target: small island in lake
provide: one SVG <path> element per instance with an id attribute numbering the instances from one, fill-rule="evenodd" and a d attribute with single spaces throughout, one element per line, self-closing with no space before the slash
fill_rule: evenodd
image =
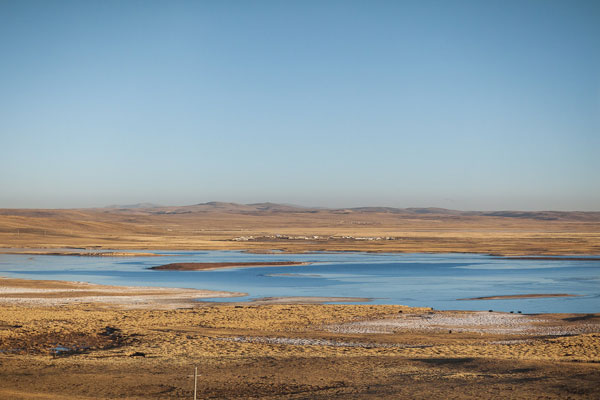
<path id="1" fill-rule="evenodd" d="M 298 266 L 311 264 L 308 262 L 286 261 L 278 261 L 274 262 L 201 262 L 179 263 L 172 263 L 148 268 L 155 270 L 167 270 L 190 271 L 210 270 L 224 268 L 253 267 L 285 266 Z"/>

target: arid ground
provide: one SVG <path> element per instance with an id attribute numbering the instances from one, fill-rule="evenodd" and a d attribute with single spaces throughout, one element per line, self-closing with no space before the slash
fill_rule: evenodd
<path id="1" fill-rule="evenodd" d="M 0 248 L 41 248 L 52 249 L 68 247 L 82 248 L 84 253 L 94 249 L 145 249 L 149 250 L 168 249 L 222 250 L 227 249 L 255 251 L 281 250 L 290 252 L 321 251 L 426 252 L 470 252 L 506 255 L 539 255 L 600 254 L 600 212 L 467 212 L 439 209 L 358 208 L 352 209 L 311 209 L 266 203 L 251 205 L 224 203 L 207 203 L 188 207 L 144 207 L 56 210 L 0 209 Z"/>
<path id="2" fill-rule="evenodd" d="M 223 304 L 219 305 L 195 304 L 172 293 L 159 295 L 125 289 L 79 286 L 73 283 L 28 281 L 3 279 L 0 284 L 4 290 L 0 303 L 0 398 L 13 399 L 174 399 L 193 398 L 193 370 L 199 368 L 198 398 L 318 398 L 598 398 L 600 394 L 600 315 L 525 315 L 491 312 L 458 312 L 379 305 Z"/>
<path id="3" fill-rule="evenodd" d="M 191 299 L 234 294 L 180 289 L 110 287 L 71 282 L 0 279 L 0 399 L 193 399 L 193 369 L 198 366 L 198 398 L 313 399 L 346 398 L 557 398 L 600 398 L 600 314 L 527 315 L 493 312 L 462 312 L 380 305 L 332 305 L 307 303 L 329 299 L 266 299 L 258 303 L 200 303 Z M 102 249 L 134 250 L 179 249 L 233 249 L 262 252 L 274 250 L 297 252 L 317 250 L 399 252 L 472 252 L 516 256 L 539 255 L 600 254 L 600 213 L 468 213 L 430 209 L 386 209 L 318 210 L 265 204 L 249 206 L 213 203 L 188 207 L 87 209 L 83 210 L 0 210 L 0 244 L 5 252 L 63 252 L 67 246 L 77 255 L 91 255 Z"/>

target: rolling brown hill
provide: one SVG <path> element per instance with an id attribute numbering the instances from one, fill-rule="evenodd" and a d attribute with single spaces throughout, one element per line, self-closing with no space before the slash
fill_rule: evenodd
<path id="1" fill-rule="evenodd" d="M 483 212 L 450 210 L 437 208 L 413 208 L 367 207 L 340 209 L 311 208 L 270 203 L 242 204 L 218 202 L 211 202 L 187 206 L 161 206 L 149 204 L 82 209 L 0 209 L 0 248 L 60 248 L 65 247 L 127 249 L 231 249 L 255 251 L 280 250 L 293 252 L 312 251 L 437 252 L 471 252 L 510 255 L 555 254 L 600 254 L 600 212 L 516 211 Z"/>

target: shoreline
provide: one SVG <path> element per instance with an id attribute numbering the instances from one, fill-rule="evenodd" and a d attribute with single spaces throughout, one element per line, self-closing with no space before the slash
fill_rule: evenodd
<path id="1" fill-rule="evenodd" d="M 112 308 L 169 310 L 170 309 L 191 309 L 208 306 L 245 308 L 279 306 L 334 306 L 326 303 L 367 302 L 373 298 L 355 297 L 315 296 L 289 296 L 267 297 L 231 302 L 207 301 L 202 299 L 246 297 L 248 293 L 219 291 L 200 289 L 136 286 L 125 286 L 105 285 L 76 281 L 25 279 L 0 276 L 0 306 L 53 307 L 66 305 L 77 306 L 95 305 L 101 308 L 106 307 Z M 504 315 L 510 318 L 532 317 L 541 318 L 565 315 L 583 316 L 572 320 L 584 319 L 595 314 L 600 318 L 600 313 L 551 313 L 517 314 L 502 311 L 460 310 L 449 309 L 441 310 L 425 307 L 400 305 L 366 304 L 351 305 L 338 304 L 336 306 L 388 308 L 399 308 L 403 310 L 415 310 L 420 313 L 446 315 Z M 541 297 L 569 297 L 575 295 L 563 294 L 531 294 L 523 295 L 491 296 L 458 300 L 478 300 Z M 597 329 L 600 333 L 600 324 Z M 438 324 L 434 324 L 437 330 Z"/>
<path id="2" fill-rule="evenodd" d="M 59 249 L 50 251 L 46 251 L 42 249 L 33 248 L 30 250 L 14 250 L 4 251 L 0 248 L 0 255 L 4 254 L 11 255 L 28 255 L 39 256 L 43 255 L 58 256 L 92 257 L 156 257 L 167 256 L 170 254 L 159 254 L 148 252 L 121 251 L 109 250 L 99 250 L 95 251 L 91 250 L 87 251 L 71 251 L 74 249 L 66 248 L 63 252 Z"/>
<path id="3" fill-rule="evenodd" d="M 197 289 L 157 287 L 137 286 L 124 286 L 104 285 L 73 281 L 48 280 L 12 278 L 0 276 L 0 305 L 43 306 L 47 307 L 65 305 L 84 304 L 107 305 L 129 308 L 145 308 L 166 309 L 186 307 L 193 307 L 199 300 L 209 298 L 226 298 L 247 296 L 246 293 Z"/>
<path id="4" fill-rule="evenodd" d="M 157 246 L 150 248 L 140 248 L 111 246 L 104 249 L 83 249 L 67 246 L 48 250 L 42 247 L 33 246 L 16 248 L 10 247 L 4 248 L 0 247 L 0 255 L 41 255 L 64 256 L 95 257 L 136 257 L 140 256 L 151 257 L 161 257 L 172 255 L 155 253 L 151 251 L 187 251 L 191 252 L 210 251 L 232 251 L 250 254 L 271 255 L 294 255 L 318 253 L 343 254 L 347 253 L 382 254 L 458 254 L 483 255 L 499 260 L 507 260 L 524 261 L 528 260 L 537 261 L 600 261 L 600 255 L 587 252 L 572 252 L 568 253 L 545 251 L 534 253 L 518 253 L 511 251 L 504 252 L 455 249 L 432 249 L 406 250 L 381 248 L 381 249 L 360 248 L 344 249 L 325 249 L 316 251 L 311 249 L 301 250 L 294 250 L 263 247 L 257 248 L 253 247 L 223 246 L 182 247 L 176 246 Z"/>
<path id="5" fill-rule="evenodd" d="M 236 301 L 220 302 L 219 298 L 248 297 L 248 293 L 200 289 L 159 287 L 155 286 L 125 286 L 94 284 L 87 282 L 15 278 L 0 276 L 0 306 L 4 305 L 53 307 L 63 305 L 79 305 L 88 304 L 129 308 L 163 309 L 192 308 L 199 306 L 217 306 L 232 305 L 245 307 L 250 306 L 293 305 L 322 305 L 340 303 L 359 303 L 366 305 L 375 299 L 364 297 L 316 296 L 288 296 L 266 297 Z M 532 294 L 489 296 L 456 299 L 461 301 L 494 300 L 504 300 L 530 298 L 563 297 L 577 297 L 578 295 L 557 293 L 559 294 Z M 479 310 L 465 310 L 443 309 L 435 312 L 468 313 L 482 313 L 487 311 Z M 413 308 L 416 306 L 370 304 L 374 306 L 393 306 Z M 537 313 L 521 315 L 554 315 L 557 313 Z M 513 312 L 493 311 L 502 314 L 511 314 Z M 433 311 L 431 307 L 415 307 Z M 570 313 L 574 315 L 586 315 L 590 313 Z M 209 301 L 204 299 L 214 299 Z"/>
<path id="6" fill-rule="evenodd" d="M 285 304 L 294 305 L 311 304 L 368 302 L 373 299 L 361 297 L 309 296 L 270 297 L 249 300 L 220 302 L 216 299 L 225 298 L 247 297 L 247 293 L 199 289 L 135 286 L 125 286 L 105 285 L 74 281 L 48 280 L 12 278 L 0 276 L 0 305 L 53 307 L 63 305 L 78 305 L 89 304 L 130 308 L 153 308 L 160 309 L 183 308 L 193 308 L 198 306 L 240 305 L 251 306 Z M 210 301 L 204 299 L 215 299 Z"/>
<path id="7" fill-rule="evenodd" d="M 316 296 L 288 296 L 286 297 L 266 297 L 254 299 L 244 303 L 252 305 L 290 304 L 296 304 L 300 305 L 309 304 L 342 303 L 358 302 L 363 303 L 370 302 L 374 298 L 356 297 L 338 297 Z"/>
<path id="8" fill-rule="evenodd" d="M 440 249 L 436 248 L 399 249 L 392 247 L 370 248 L 369 246 L 359 245 L 349 248 L 331 248 L 327 246 L 317 250 L 310 248 L 281 248 L 270 243 L 260 243 L 260 246 L 245 247 L 236 245 L 240 242 L 230 242 L 224 241 L 217 245 L 189 246 L 159 246 L 145 247 L 121 246 L 117 244 L 101 247 L 93 246 L 93 248 L 68 246 L 47 248 L 38 246 L 6 247 L 0 247 L 0 254 L 15 255 L 47 255 L 93 257 L 125 257 L 148 256 L 156 257 L 169 256 L 170 254 L 153 253 L 152 251 L 187 251 L 191 252 L 210 251 L 232 251 L 251 254 L 270 255 L 290 255 L 320 253 L 342 254 L 346 253 L 399 254 L 461 254 L 484 255 L 500 260 L 508 260 L 586 261 L 600 261 L 600 253 L 591 253 L 587 251 L 570 250 L 569 252 L 545 250 L 539 249 L 535 252 L 521 252 L 510 250 L 502 251 L 469 249 L 450 247 Z"/>
<path id="9" fill-rule="evenodd" d="M 62 290 L 62 294 L 59 293 L 35 296 L 28 300 L 25 292 L 11 291 L 3 291 L 6 280 L 18 281 L 20 279 L 0 276 L 0 302 L 6 302 L 9 297 L 8 292 L 14 293 L 13 300 L 23 303 L 28 301 L 42 303 L 42 298 L 52 299 L 53 304 L 81 303 L 85 302 L 112 303 L 128 306 L 135 304 L 146 306 L 161 303 L 169 307 L 180 307 L 186 304 L 190 306 L 205 298 L 236 297 L 248 297 L 248 293 L 231 292 L 227 291 L 181 288 L 169 288 L 157 286 L 140 287 L 136 286 L 114 286 L 72 281 L 61 281 L 21 278 L 20 280 L 30 282 L 32 286 L 47 287 L 42 282 L 54 283 L 65 289 L 64 285 L 68 285 L 68 290 Z M 172 263 L 145 268 L 148 270 L 187 271 L 208 271 L 224 269 L 281 267 L 310 265 L 320 262 L 304 261 L 259 261 L 255 262 L 196 262 Z M 302 304 L 347 303 L 369 303 L 374 298 L 330 296 L 326 293 L 319 296 L 291 296 L 258 298 L 234 302 L 240 304 Z M 565 293 L 524 293 L 526 294 L 496 295 L 454 299 L 458 301 L 496 300 L 507 300 L 568 297 L 580 297 L 581 295 Z M 133 255 L 146 255 L 169 256 L 171 254 L 137 253 L 129 253 Z M 516 259 L 537 261 L 546 257 L 524 257 Z M 53 248 L 52 255 L 80 255 L 78 254 L 57 252 Z M 119 253 L 107 249 L 103 254 L 113 256 Z M 40 253 L 27 252 L 29 253 L 17 252 L 10 254 L 27 255 Z M 576 260 L 588 261 L 593 258 L 576 258 Z M 217 299 L 203 303 L 219 303 Z M 498 259 L 497 255 L 487 254 L 494 259 Z M 47 292 L 57 292 L 56 287 Z M 280 257 L 283 253 L 271 253 Z M 228 300 L 229 305 L 235 303 Z M 0 249 L 0 255 L 5 254 Z M 560 260 L 569 260 L 565 257 Z"/>
<path id="10" fill-rule="evenodd" d="M 541 313 L 527 314 L 499 311 L 439 309 L 417 306 L 369 304 L 343 304 L 369 301 L 373 298 L 312 296 L 267 297 L 248 300 L 221 302 L 215 299 L 223 298 L 246 297 L 247 293 L 178 288 L 100 285 L 86 282 L 11 278 L 0 276 L 0 309 L 25 309 L 30 310 L 67 307 L 71 309 L 100 310 L 142 310 L 162 312 L 207 309 L 270 309 L 274 307 L 316 307 L 324 311 L 330 308 L 347 309 L 397 310 L 390 314 L 387 310 L 377 318 L 366 320 L 351 318 L 345 323 L 332 325 L 324 320 L 320 329 L 330 332 L 349 334 L 388 334 L 399 331 L 448 332 L 535 336 L 567 336 L 591 333 L 600 333 L 600 313 Z M 478 300 L 549 296 L 554 297 L 572 296 L 565 294 L 522 295 L 495 296 L 458 300 Z M 210 298 L 214 301 L 202 300 Z"/>

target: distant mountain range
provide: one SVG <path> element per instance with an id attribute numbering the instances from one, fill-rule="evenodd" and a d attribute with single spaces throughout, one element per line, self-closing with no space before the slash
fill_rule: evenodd
<path id="1" fill-rule="evenodd" d="M 163 206 L 152 203 L 144 202 L 145 203 L 140 203 L 124 205 L 110 205 L 105 207 L 105 208 L 114 209 L 131 209 L 150 208 L 154 208 L 163 207 Z"/>
<path id="2" fill-rule="evenodd" d="M 164 206 L 151 203 L 141 203 L 125 205 L 111 205 L 104 208 L 117 211 L 137 211 L 152 214 L 179 214 L 217 212 L 247 214 L 278 213 L 332 213 L 336 214 L 367 213 L 385 213 L 419 217 L 430 216 L 445 216 L 450 217 L 477 216 L 546 220 L 576 220 L 583 221 L 588 220 L 600 221 L 600 212 L 560 211 L 464 211 L 433 207 L 418 208 L 371 207 L 337 208 L 306 207 L 287 204 L 280 204 L 268 202 L 247 204 L 211 201 L 187 206 Z"/>

